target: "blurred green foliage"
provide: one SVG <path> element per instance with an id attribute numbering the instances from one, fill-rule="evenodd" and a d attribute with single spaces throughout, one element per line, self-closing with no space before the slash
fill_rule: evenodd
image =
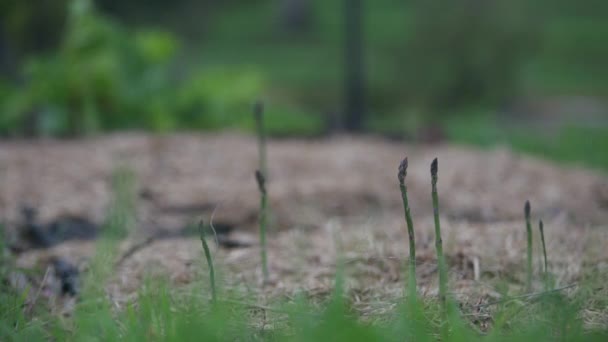
<path id="1" fill-rule="evenodd" d="M 525 98 L 540 98 L 547 96 L 608 96 L 608 74 L 599 61 L 608 59 L 608 47 L 597 40 L 608 34 L 608 28 L 602 14 L 606 12 L 606 5 L 595 0 L 582 3 L 563 1 L 489 1 L 455 0 L 446 2 L 375 0 L 364 2 L 365 61 L 369 107 L 369 124 L 387 117 L 404 121 L 404 125 L 414 122 L 425 124 L 441 116 L 462 115 L 467 107 L 485 106 L 488 112 Z M 314 8 L 311 29 L 297 34 L 286 33 L 278 24 L 277 1 L 261 0 L 245 3 L 227 4 L 209 11 L 196 44 L 205 64 L 254 65 L 266 76 L 269 86 L 280 91 L 273 101 L 286 102 L 306 112 L 326 114 L 340 112 L 342 98 L 343 18 L 342 1 L 310 0 Z"/>
<path id="2" fill-rule="evenodd" d="M 96 0 L 104 14 L 94 11 L 90 1 L 8 0 L 0 3 L 0 69 L 8 70 L 7 77 L 0 77 L 0 135 L 74 135 L 118 129 L 174 130 L 179 129 L 253 129 L 249 105 L 260 97 L 268 102 L 268 132 L 273 135 L 319 135 L 339 124 L 343 98 L 343 1 L 301 0 L 311 6 L 306 11 L 308 25 L 298 31 L 284 29 L 284 4 L 298 1 L 282 0 L 231 1 L 181 0 L 175 2 Z M 608 32 L 605 20 L 608 2 L 597 0 L 574 2 L 566 0 L 512 1 L 453 0 L 448 2 L 377 0 L 363 2 L 364 41 L 368 104 L 367 130 L 414 138 L 431 124 L 441 124 L 451 139 L 479 144 L 483 130 L 453 128 L 493 122 L 495 135 L 485 137 L 492 144 L 505 142 L 522 150 L 535 150 L 537 145 L 523 141 L 528 134 L 516 134 L 496 122 L 496 113 L 520 101 L 542 101 L 546 98 L 582 96 L 600 101 L 608 95 L 608 45 L 602 43 Z M 566 159 L 568 147 L 580 145 L 577 134 L 565 133 L 558 138 L 538 136 L 540 144 L 557 152 L 546 152 L 564 159 L 588 160 L 589 153 Z M 7 43 L 13 58 L 3 57 L 2 49 Z M 607 164 L 594 157 L 593 165 Z"/>
<path id="3" fill-rule="evenodd" d="M 433 109 L 438 110 L 458 106 L 485 103 L 500 104 L 512 99 L 519 92 L 521 68 L 532 53 L 538 38 L 534 8 L 529 1 L 521 0 L 504 1 L 496 0 L 481 1 L 469 0 L 438 2 L 434 1 L 412 0 L 413 23 L 403 51 L 403 64 L 402 71 L 405 76 L 406 93 L 409 101 L 428 110 Z"/>
<path id="4" fill-rule="evenodd" d="M 467 115 L 467 120 L 460 120 L 456 117 L 442 119 L 449 139 L 454 142 L 471 144 L 484 147 L 492 147 L 498 144 L 511 147 L 517 150 L 535 155 L 539 157 L 568 163 L 583 162 L 588 166 L 603 170 L 608 170 L 608 156 L 605 152 L 608 148 L 608 127 L 599 125 L 593 126 L 587 125 L 565 124 L 556 129 L 549 129 L 536 126 L 509 124 L 486 113 L 479 112 Z"/>
<path id="5" fill-rule="evenodd" d="M 155 130 L 164 130 L 180 128 L 211 128 L 225 126 L 235 120 L 233 113 L 240 111 L 247 112 L 248 105 L 258 94 L 262 86 L 262 77 L 254 71 L 241 68 L 231 69 L 196 69 L 179 78 L 172 64 L 180 46 L 177 39 L 165 31 L 147 30 L 129 31 L 110 19 L 98 14 L 89 0 L 77 0 L 71 3 L 65 34 L 58 49 L 52 53 L 34 56 L 24 64 L 24 86 L 18 87 L 2 86 L 0 110 L 0 134 L 11 134 L 73 136 L 97 131 L 130 128 L 141 128 Z"/>

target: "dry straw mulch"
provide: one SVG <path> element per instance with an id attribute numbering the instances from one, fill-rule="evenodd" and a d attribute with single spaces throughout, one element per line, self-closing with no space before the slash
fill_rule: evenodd
<path id="1" fill-rule="evenodd" d="M 402 293 L 408 244 L 397 182 L 397 165 L 404 156 L 410 157 L 407 182 L 417 237 L 420 291 L 429 295 L 436 292 L 429 165 L 432 158 L 439 157 L 439 189 L 445 248 L 450 268 L 451 290 L 467 299 L 471 293 L 493 295 L 492 281 L 503 279 L 516 286 L 521 284 L 525 246 L 523 206 L 526 199 L 531 200 L 534 220 L 544 219 L 551 270 L 561 285 L 573 282 L 590 272 L 608 274 L 608 176 L 578 167 L 567 167 L 516 154 L 504 148 L 483 151 L 452 145 L 424 146 L 363 137 L 336 137 L 316 141 L 287 140 L 269 141 L 269 194 L 272 217 L 269 257 L 272 283 L 263 290 L 266 294 L 289 295 L 304 289 L 310 294 L 328 293 L 331 289 L 338 255 L 343 256 L 348 285 L 356 306 L 367 312 L 383 311 Z M 202 216 L 235 228 L 232 238 L 253 243 L 253 247 L 216 251 L 216 258 L 225 282 L 244 289 L 258 288 L 260 280 L 259 251 L 256 245 L 256 224 L 259 199 L 254 176 L 257 160 L 255 138 L 235 134 L 154 136 L 139 134 L 119 134 L 74 141 L 2 142 L 0 148 L 0 213 L 13 229 L 19 218 L 19 205 L 27 203 L 39 208 L 42 222 L 66 215 L 78 215 L 103 223 L 112 195 L 110 181 L 117 167 L 127 168 L 135 174 L 137 230 L 121 250 L 158 232 L 176 230 Z M 204 272 L 200 242 L 194 237 L 156 240 L 134 253 L 119 266 L 109 288 L 116 297 L 127 298 L 136 291 L 142 278 L 149 271 L 165 274 L 176 284 L 189 284 Z M 74 260 L 84 260 L 92 254 L 94 244 L 70 242 L 46 251 L 30 251 L 19 256 L 18 263 L 26 268 L 52 255 L 66 256 Z"/>

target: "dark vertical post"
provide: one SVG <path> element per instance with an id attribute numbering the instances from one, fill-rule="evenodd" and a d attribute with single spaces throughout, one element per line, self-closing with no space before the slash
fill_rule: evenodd
<path id="1" fill-rule="evenodd" d="M 16 75 L 16 69 L 13 65 L 13 61 L 10 57 L 10 49 L 9 42 L 7 36 L 2 26 L 0 26 L 0 74 L 10 79 L 10 80 L 14 80 Z"/>
<path id="2" fill-rule="evenodd" d="M 362 129 L 365 110 L 365 81 L 363 57 L 363 35 L 362 0 L 344 0 L 345 40 L 344 58 L 345 66 L 345 91 L 344 126 L 347 131 L 356 132 Z"/>

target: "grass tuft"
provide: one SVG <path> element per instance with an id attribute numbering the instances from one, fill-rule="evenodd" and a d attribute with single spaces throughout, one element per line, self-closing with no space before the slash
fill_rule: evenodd
<path id="1" fill-rule="evenodd" d="M 415 299 L 417 291 L 416 272 L 416 262 L 415 239 L 413 220 L 412 219 L 409 204 L 407 193 L 407 188 L 405 184 L 405 179 L 407 174 L 408 160 L 406 156 L 400 164 L 398 170 L 398 175 L 399 185 L 401 193 L 408 232 L 409 242 L 409 257 L 408 280 L 408 294 L 411 300 Z"/>

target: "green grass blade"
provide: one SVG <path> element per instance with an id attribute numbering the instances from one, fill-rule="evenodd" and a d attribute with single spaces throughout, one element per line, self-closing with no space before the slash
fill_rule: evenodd
<path id="1" fill-rule="evenodd" d="M 204 233 L 204 225 L 202 219 L 199 224 L 199 230 L 200 238 L 204 252 L 205 256 L 209 269 L 210 286 L 211 288 L 212 302 L 213 304 L 217 303 L 217 296 L 215 280 L 215 274 L 214 267 L 211 255 L 210 249 L 206 241 Z"/>

